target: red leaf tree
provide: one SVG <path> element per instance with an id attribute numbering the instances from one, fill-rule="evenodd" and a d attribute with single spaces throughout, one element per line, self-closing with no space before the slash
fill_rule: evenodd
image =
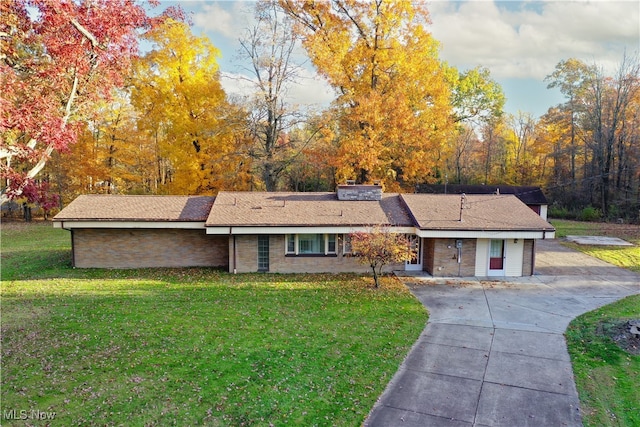
<path id="1" fill-rule="evenodd" d="M 87 115 L 96 99 L 109 97 L 113 89 L 121 86 L 130 66 L 130 61 L 138 52 L 138 32 L 153 25 L 155 21 L 148 17 L 143 7 L 130 0 L 2 0 L 0 4 L 0 84 L 2 91 L 0 98 L 0 176 L 3 186 L 0 205 L 13 198 L 24 197 L 26 188 L 36 185 L 35 178 L 44 167 L 53 151 L 63 151 L 76 140 L 78 123 Z M 180 15 L 180 11 L 171 10 L 172 14 Z"/>
<path id="2" fill-rule="evenodd" d="M 397 233 L 391 233 L 388 227 L 372 227 L 370 231 L 364 232 L 350 233 L 351 247 L 352 252 L 362 264 L 369 265 L 372 269 L 375 287 L 379 288 L 379 277 L 384 266 L 391 264 L 409 261 L 416 256 L 416 252 L 406 235 Z"/>

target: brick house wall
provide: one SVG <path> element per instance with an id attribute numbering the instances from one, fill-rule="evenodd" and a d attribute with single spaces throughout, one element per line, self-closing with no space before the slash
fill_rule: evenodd
<path id="1" fill-rule="evenodd" d="M 235 272 L 242 273 L 255 272 L 258 270 L 257 263 L 257 256 L 258 240 L 256 235 L 237 235 L 229 238 L 229 271 L 233 272 L 235 267 Z"/>
<path id="2" fill-rule="evenodd" d="M 423 269 L 435 277 L 456 276 L 466 277 L 467 276 L 475 276 L 476 248 L 476 239 L 430 239 L 428 238 L 423 240 Z M 456 240 L 462 240 L 462 246 L 461 263 L 458 265 L 458 250 L 456 247 Z"/>
<path id="3" fill-rule="evenodd" d="M 359 263 L 353 256 L 344 256 L 342 252 L 343 248 L 341 235 L 337 243 L 337 254 L 324 256 L 285 255 L 285 235 L 269 235 L 269 272 L 280 273 L 370 273 L 370 267 Z M 258 272 L 258 237 L 254 235 L 236 235 L 235 240 L 236 273 Z M 229 243 L 229 269 L 233 272 L 233 237 Z M 395 264 L 383 268 L 387 272 L 400 269 L 404 271 L 404 264 Z"/>
<path id="4" fill-rule="evenodd" d="M 228 267 L 228 236 L 208 236 L 204 230 L 170 229 L 72 229 L 72 235 L 74 266 L 80 268 L 131 268 L 154 267 Z"/>

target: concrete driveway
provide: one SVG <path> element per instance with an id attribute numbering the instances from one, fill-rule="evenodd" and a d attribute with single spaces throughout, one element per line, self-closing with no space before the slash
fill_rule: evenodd
<path id="1" fill-rule="evenodd" d="M 563 333 L 574 317 L 627 296 L 640 293 L 640 276 L 565 247 L 553 240 L 538 242 L 535 276 L 499 281 L 474 278 L 462 279 L 404 278 L 410 289 L 429 311 L 428 324 L 365 422 L 365 426 L 578 426 L 582 425 L 575 383 Z"/>

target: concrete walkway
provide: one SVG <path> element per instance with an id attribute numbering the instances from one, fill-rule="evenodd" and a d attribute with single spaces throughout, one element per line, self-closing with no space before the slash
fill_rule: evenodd
<path id="1" fill-rule="evenodd" d="M 404 278 L 414 295 L 429 309 L 429 322 L 365 422 L 365 426 L 509 426 L 582 426 L 579 403 L 563 332 L 574 317 L 632 294 L 640 293 L 640 275 L 616 267 L 565 247 L 552 240 L 539 242 L 535 276 L 504 281 L 473 278 L 462 279 Z"/>

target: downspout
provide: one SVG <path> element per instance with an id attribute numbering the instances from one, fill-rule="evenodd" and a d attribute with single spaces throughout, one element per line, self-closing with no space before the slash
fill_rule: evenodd
<path id="1" fill-rule="evenodd" d="M 537 239 L 532 239 L 533 243 L 532 247 L 531 262 L 531 276 L 533 276 L 535 271 L 535 259 L 536 249 Z"/>
<path id="2" fill-rule="evenodd" d="M 233 259 L 233 263 L 232 268 L 233 274 L 237 274 L 237 246 L 236 237 L 237 236 L 232 233 L 232 227 L 230 227 L 230 232 L 229 230 L 230 236 L 234 237 L 233 238 L 233 253 L 232 257 Z"/>
<path id="3" fill-rule="evenodd" d="M 72 228 L 70 228 L 71 237 L 72 249 L 71 247 L 72 264 L 72 268 L 74 268 L 76 267 L 75 248 L 74 233 L 74 229 Z M 64 223 L 62 223 L 63 228 L 64 227 Z"/>

